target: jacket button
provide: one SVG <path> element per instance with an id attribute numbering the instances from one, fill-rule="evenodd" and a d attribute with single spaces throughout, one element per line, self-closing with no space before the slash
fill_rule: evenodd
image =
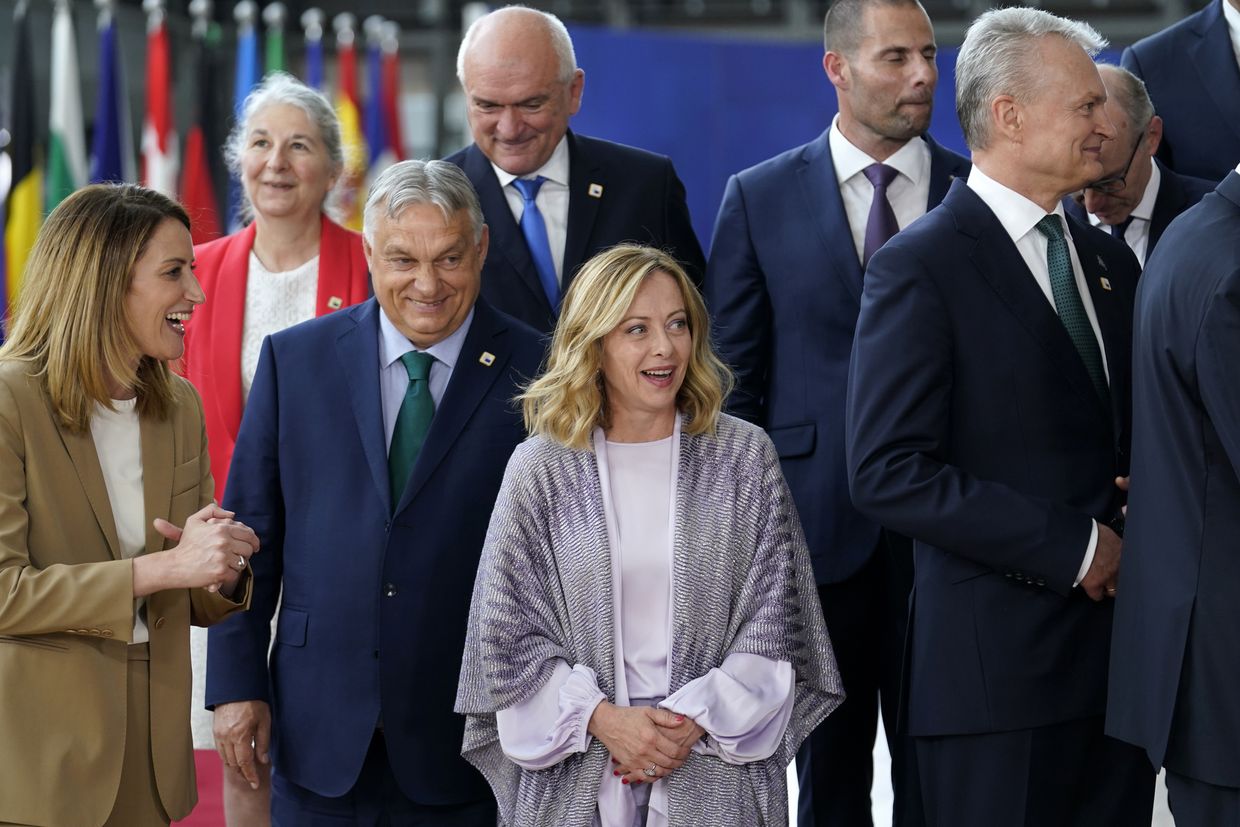
<path id="1" fill-rule="evenodd" d="M 104 637 L 112 637 L 114 633 L 110 630 L 105 629 L 99 633 Z"/>
<path id="2" fill-rule="evenodd" d="M 1044 578 L 1038 578 L 1036 581 L 1036 585 L 1040 587 L 1044 587 L 1046 584 L 1046 582 Z"/>
<path id="3" fill-rule="evenodd" d="M 387 583 L 384 588 L 384 595 L 390 598 L 396 596 L 398 592 L 397 587 L 392 583 Z"/>
<path id="4" fill-rule="evenodd" d="M 155 629 L 162 629 L 166 622 L 166 618 L 161 616 L 155 621 L 154 626 Z"/>

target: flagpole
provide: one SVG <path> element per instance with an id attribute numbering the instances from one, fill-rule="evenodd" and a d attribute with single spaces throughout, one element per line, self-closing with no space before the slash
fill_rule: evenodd
<path id="1" fill-rule="evenodd" d="M 306 51 L 305 82 L 311 87 L 322 91 L 324 87 L 323 76 L 323 50 L 322 41 L 324 32 L 323 27 L 325 20 L 324 12 L 315 6 L 306 10 L 299 19 L 304 31 L 304 39 Z"/>

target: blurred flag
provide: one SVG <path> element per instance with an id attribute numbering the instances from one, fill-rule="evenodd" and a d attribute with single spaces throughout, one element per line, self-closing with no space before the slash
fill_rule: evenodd
<path id="1" fill-rule="evenodd" d="M 213 131 L 212 127 L 221 120 L 216 110 L 213 84 L 220 27 L 211 21 L 211 0 L 191 0 L 189 11 L 194 20 L 192 32 L 194 41 L 193 110 L 185 144 L 185 156 L 180 186 L 181 200 L 191 219 L 192 241 L 197 244 L 216 238 L 222 233 L 218 195 L 215 185 L 216 171 L 212 167 L 220 162 L 219 142 L 208 137 Z"/>
<path id="2" fill-rule="evenodd" d="M 301 15 L 300 21 L 304 31 L 304 36 L 306 53 L 305 72 L 305 81 L 307 85 L 320 91 L 324 88 L 323 77 L 323 48 L 322 44 L 324 16 L 323 10 L 316 8 L 310 8 Z"/>
<path id="3" fill-rule="evenodd" d="M 383 101 L 384 117 L 387 129 L 388 146 L 393 155 L 393 162 L 404 160 L 403 139 L 399 116 L 400 80 L 399 47 L 399 25 L 393 21 L 386 21 L 383 28 L 381 93 Z"/>
<path id="4" fill-rule="evenodd" d="M 242 0 L 234 7 L 234 17 L 238 25 L 237 35 L 235 83 L 234 88 L 234 122 L 241 120 L 245 100 L 252 88 L 260 82 L 258 39 L 256 28 L 257 7 L 253 0 Z M 240 182 L 235 177 L 230 179 L 228 203 L 229 217 L 229 231 L 234 232 L 242 226 L 240 208 L 242 197 Z"/>
<path id="5" fill-rule="evenodd" d="M 95 0 L 99 11 L 100 50 L 99 85 L 90 158 L 90 182 L 135 182 L 131 120 L 129 116 L 128 98 L 122 66 L 118 58 L 117 27 L 113 12 L 115 0 Z"/>
<path id="6" fill-rule="evenodd" d="M 31 48 L 27 14 L 28 0 L 19 0 L 15 10 L 10 119 L 11 186 L 6 206 L 5 238 L 6 266 L 5 304 L 11 306 L 20 289 L 24 267 L 42 221 L 42 175 L 38 163 L 36 147 Z"/>
<path id="7" fill-rule="evenodd" d="M 55 0 L 52 28 L 51 67 L 51 90 L 45 211 L 50 213 L 66 196 L 87 183 L 88 177 L 83 121 L 80 76 L 73 20 L 69 0 Z"/>
<path id="8" fill-rule="evenodd" d="M 171 91 L 171 66 L 164 0 L 144 0 L 143 7 L 147 14 L 146 109 L 142 138 L 142 182 L 147 186 L 173 198 L 177 196 L 176 187 L 179 162 L 177 137 L 174 131 L 170 97 Z"/>
<path id="9" fill-rule="evenodd" d="M 287 15 L 286 7 L 280 2 L 272 2 L 263 9 L 263 18 L 266 29 L 264 57 L 264 75 L 285 70 L 284 28 Z"/>
<path id="10" fill-rule="evenodd" d="M 378 15 L 367 17 L 364 24 L 367 40 L 367 77 L 371 86 L 365 109 L 365 137 L 370 162 L 367 173 L 367 183 L 373 181 L 382 170 L 394 163 L 395 159 L 391 146 L 385 109 L 385 100 L 382 91 L 382 47 L 384 19 Z"/>
<path id="11" fill-rule="evenodd" d="M 333 25 L 337 34 L 337 62 L 339 74 L 336 107 L 341 126 L 345 163 L 345 171 L 339 188 L 341 205 L 345 226 L 360 231 L 362 227 L 362 208 L 365 202 L 362 190 L 367 168 L 366 148 L 360 126 L 360 109 L 358 101 L 354 26 L 356 19 L 351 13 L 341 13 L 334 18 Z"/>

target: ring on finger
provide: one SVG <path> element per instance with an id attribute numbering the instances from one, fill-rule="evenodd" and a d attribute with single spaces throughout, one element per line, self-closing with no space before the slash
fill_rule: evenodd
<path id="1" fill-rule="evenodd" d="M 658 765 L 653 763 L 650 767 L 643 770 L 643 774 L 649 777 L 656 777 L 657 773 Z"/>
<path id="2" fill-rule="evenodd" d="M 246 568 L 246 562 L 243 556 L 238 555 L 237 566 L 239 570 Z"/>

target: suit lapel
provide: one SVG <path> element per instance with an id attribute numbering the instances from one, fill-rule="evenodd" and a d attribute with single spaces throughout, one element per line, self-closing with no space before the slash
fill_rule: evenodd
<path id="1" fill-rule="evenodd" d="M 966 178 L 969 170 L 969 166 L 960 164 L 956 157 L 942 148 L 927 134 L 924 139 L 929 148 L 931 160 L 930 185 L 926 210 L 927 212 L 939 205 L 945 197 L 952 183 L 957 177 Z"/>
<path id="2" fill-rule="evenodd" d="M 381 404 L 381 393 L 379 381 L 379 355 L 378 302 L 373 298 L 346 311 L 356 323 L 337 339 L 337 351 L 340 361 L 339 367 L 349 388 L 351 401 L 364 454 L 378 493 L 387 510 L 391 511 L 387 450 Z"/>
<path id="3" fill-rule="evenodd" d="M 962 182 L 958 182 L 951 190 L 944 202 L 956 216 L 958 230 L 975 241 L 971 259 L 979 273 L 1058 367 L 1060 372 L 1082 397 L 1088 399 L 1096 410 L 1103 414 L 1101 401 L 1081 358 L 1056 312 L 998 219 L 985 203 Z"/>
<path id="4" fill-rule="evenodd" d="M 172 493 L 172 480 L 174 464 L 174 428 L 171 417 L 162 421 L 153 421 L 144 417 L 140 419 L 140 450 L 142 466 L 145 518 L 145 553 L 152 553 L 163 550 L 165 539 L 152 525 L 157 516 L 168 520 Z"/>
<path id="5" fill-rule="evenodd" d="M 1131 360 L 1131 322 L 1132 306 L 1123 301 L 1121 294 L 1111 283 L 1111 276 L 1103 250 L 1095 245 L 1084 228 L 1073 227 L 1073 239 L 1094 307 L 1106 356 L 1110 393 L 1112 401 L 1111 420 L 1116 433 L 1121 433 L 1123 423 L 1121 418 L 1124 407 L 1120 402 L 1126 398 L 1127 370 Z"/>
<path id="6" fill-rule="evenodd" d="M 589 157 L 581 141 L 570 130 L 567 134 L 570 162 L 569 185 L 569 205 L 566 240 L 563 260 L 562 295 L 566 292 L 576 271 L 583 262 L 601 202 L 601 197 L 590 196 L 589 189 L 596 184 L 601 185 L 604 193 L 608 190 L 603 169 Z"/>
<path id="7" fill-rule="evenodd" d="M 57 420 L 57 427 L 66 450 L 75 468 L 81 485 L 95 515 L 98 525 L 106 539 L 112 559 L 121 559 L 122 555 L 110 502 L 94 442 L 89 430 L 79 433 L 67 428 Z"/>
<path id="8" fill-rule="evenodd" d="M 516 272 L 528 290 L 535 295 L 550 317 L 551 309 L 523 235 L 504 194 L 490 162 L 476 145 L 471 145 L 465 153 L 464 169 L 477 191 L 481 207 L 489 226 L 490 249 L 488 255 L 502 255 Z"/>
<path id="9" fill-rule="evenodd" d="M 1237 63 L 1226 21 L 1222 13 L 1221 3 L 1229 0 L 1212 0 L 1207 14 L 1203 18 L 1198 32 L 1201 36 L 1200 41 L 1189 48 L 1190 58 L 1201 78 L 1202 86 L 1214 101 L 1225 122 L 1236 136 L 1240 136 L 1240 67 Z"/>
<path id="10" fill-rule="evenodd" d="M 835 172 L 826 131 L 805 149 L 797 176 L 807 211 L 818 232 L 823 260 L 860 307 L 862 283 L 862 270 L 856 251 Z"/>
<path id="11" fill-rule="evenodd" d="M 210 300 L 214 305 L 211 318 L 212 328 L 212 340 L 219 350 L 212 362 L 217 378 L 215 383 L 212 403 L 219 408 L 222 420 L 232 429 L 230 436 L 235 441 L 242 416 L 241 370 L 240 366 L 246 289 L 248 281 L 249 261 L 256 230 L 252 222 L 235 237 L 223 255 Z"/>
<path id="12" fill-rule="evenodd" d="M 413 500 L 451 448 L 470 419 L 497 379 L 506 375 L 510 352 L 506 345 L 504 334 L 507 325 L 480 299 L 475 305 L 474 317 L 445 392 L 436 412 L 397 510 L 402 511 Z M 487 365 L 482 360 L 486 352 L 495 358 Z"/>
<path id="13" fill-rule="evenodd" d="M 1187 200 L 1187 195 L 1183 186 L 1176 175 L 1159 162 L 1155 161 L 1160 168 L 1161 180 L 1152 212 L 1145 258 L 1148 259 L 1163 232 L 1172 220 L 1182 211 Z"/>

